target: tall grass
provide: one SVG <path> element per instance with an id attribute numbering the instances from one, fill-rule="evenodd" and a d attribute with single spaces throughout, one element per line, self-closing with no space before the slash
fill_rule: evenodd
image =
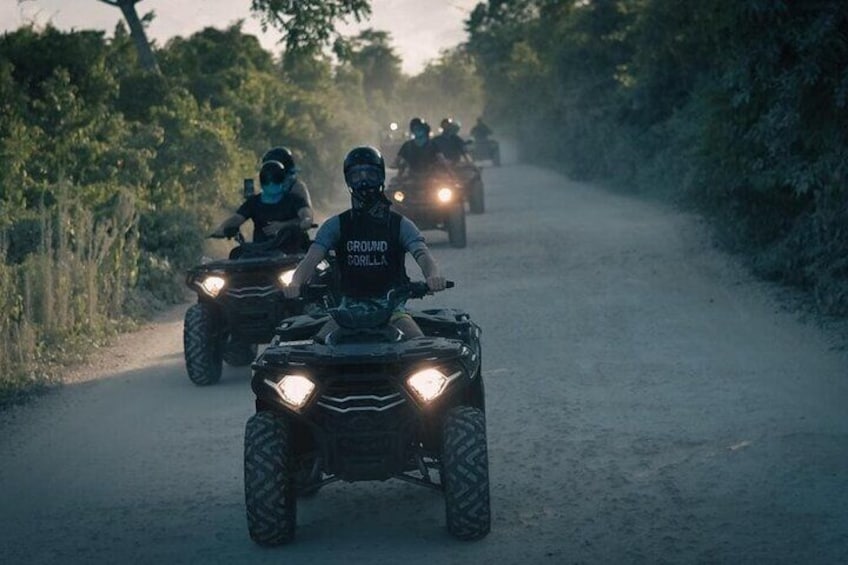
<path id="1" fill-rule="evenodd" d="M 71 196 L 73 187 L 63 185 L 57 192 L 57 205 L 40 210 L 40 244 L 37 250 L 14 264 L 7 260 L 5 237 L 0 237 L 0 404 L 16 400 L 23 393 L 46 386 L 55 381 L 55 366 L 78 358 L 86 345 L 99 341 L 116 330 L 124 321 L 122 313 L 137 277 L 138 241 L 138 224 L 134 202 L 127 193 L 118 192 L 108 204 L 96 210 L 88 209 Z"/>

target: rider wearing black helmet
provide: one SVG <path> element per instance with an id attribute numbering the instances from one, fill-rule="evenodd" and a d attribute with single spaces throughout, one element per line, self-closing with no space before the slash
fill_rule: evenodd
<path id="1" fill-rule="evenodd" d="M 444 291 L 445 281 L 420 232 L 412 221 L 390 210 L 390 203 L 384 195 L 385 163 L 381 153 L 372 147 L 360 146 L 350 151 L 344 161 L 344 176 L 351 195 L 351 209 L 326 220 L 319 230 L 306 256 L 296 270 L 292 282 L 285 290 L 286 296 L 292 298 L 299 296 L 300 288 L 329 251 L 335 251 L 341 278 L 341 294 L 346 305 L 361 302 L 384 301 L 387 291 L 400 284 L 408 281 L 404 264 L 405 254 L 410 252 L 421 269 L 431 291 Z M 401 306 L 392 317 L 392 324 L 403 332 L 406 337 L 419 337 L 424 334 Z M 325 336 L 334 326 L 329 325 L 320 333 Z"/>
<path id="2" fill-rule="evenodd" d="M 287 177 L 286 182 L 291 182 L 291 193 L 302 198 L 311 209 L 312 205 L 311 198 L 307 187 L 305 183 L 297 177 L 298 169 L 296 166 L 292 152 L 287 147 L 281 146 L 277 146 L 266 151 L 261 160 L 262 164 L 268 161 L 278 161 L 283 165 L 287 172 Z"/>
<path id="3" fill-rule="evenodd" d="M 261 242 L 273 239 L 282 230 L 291 230 L 296 232 L 296 236 L 285 239 L 283 250 L 287 252 L 302 251 L 308 243 L 305 231 L 312 225 L 313 217 L 311 208 L 305 200 L 291 192 L 293 183 L 289 182 L 291 175 L 287 173 L 286 167 L 280 161 L 270 160 L 264 162 L 260 168 L 259 177 L 262 192 L 248 198 L 235 213 L 219 225 L 212 234 L 222 238 L 229 229 L 236 228 L 249 219 L 253 220 L 254 226 L 253 241 Z"/>
<path id="4" fill-rule="evenodd" d="M 411 120 L 409 125 L 412 138 L 404 143 L 399 150 L 396 161 L 398 176 L 403 177 L 408 174 L 417 175 L 425 175 L 438 165 L 444 166 L 446 161 L 430 138 L 430 126 L 424 121 L 416 117 Z"/>
<path id="5" fill-rule="evenodd" d="M 459 122 L 447 117 L 441 121 L 441 133 L 437 136 L 433 138 L 433 142 L 445 158 L 450 162 L 455 164 L 462 160 L 470 162 L 471 160 L 466 151 L 465 141 L 458 135 L 460 128 Z"/>

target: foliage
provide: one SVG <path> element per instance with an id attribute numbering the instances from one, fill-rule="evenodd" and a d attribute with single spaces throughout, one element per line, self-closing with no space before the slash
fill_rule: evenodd
<path id="1" fill-rule="evenodd" d="M 848 156 L 848 5 L 837 0 L 791 2 L 784 0 L 719 0 L 699 3 L 670 0 L 490 0 L 477 6 L 467 22 L 469 52 L 476 58 L 485 82 L 488 116 L 517 137 L 528 159 L 557 164 L 574 176 L 606 181 L 695 203 L 712 216 L 729 246 L 749 253 L 757 269 L 765 275 L 813 290 L 823 310 L 848 315 L 848 282 L 840 245 L 844 243 L 840 223 L 845 221 Z"/>
<path id="2" fill-rule="evenodd" d="M 0 203 L 0 357 L 0 388 L 40 381 L 48 374 L 42 367 L 72 353 L 66 344 L 98 340 L 129 315 L 147 312 L 150 305 L 183 300 L 182 272 L 200 258 L 203 233 L 240 201 L 242 177 L 254 175 L 259 155 L 272 145 L 285 144 L 293 148 L 316 198 L 329 197 L 343 152 L 356 136 L 356 117 L 347 111 L 344 93 L 337 89 L 332 68 L 318 82 L 294 85 L 277 62 L 237 25 L 224 30 L 206 29 L 188 38 L 175 39 L 157 53 L 163 72 L 158 76 L 138 69 L 136 48 L 121 24 L 110 41 L 100 32 L 23 28 L 0 37 Z M 363 100 L 362 88 L 351 98 Z"/>
<path id="3" fill-rule="evenodd" d="M 272 26 L 283 32 L 285 36 L 285 62 L 291 63 L 302 57 L 312 58 L 324 46 L 329 44 L 335 31 L 335 26 L 338 21 L 351 17 L 358 22 L 370 14 L 370 2 L 366 0 L 251 0 L 251 10 L 262 17 L 263 26 Z"/>

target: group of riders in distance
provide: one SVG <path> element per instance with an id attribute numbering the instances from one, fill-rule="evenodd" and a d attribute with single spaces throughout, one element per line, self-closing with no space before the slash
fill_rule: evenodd
<path id="1" fill-rule="evenodd" d="M 474 143 L 460 138 L 458 122 L 446 117 L 436 137 L 423 119 L 414 118 L 409 122 L 410 137 L 397 150 L 395 178 L 388 184 L 383 154 L 371 145 L 350 150 L 343 161 L 344 180 L 350 194 L 350 208 L 324 221 L 311 240 L 306 231 L 315 226 L 311 200 L 290 150 L 278 146 L 264 153 L 259 172 L 260 193 L 254 193 L 252 179 L 245 180 L 244 203 L 210 233 L 210 237 L 235 239 L 238 244 L 225 260 L 207 261 L 189 271 L 186 282 L 199 298 L 185 313 L 184 346 L 187 375 L 195 385 L 213 385 L 221 378 L 223 364 L 252 367 L 256 409 L 245 429 L 245 495 L 249 534 L 256 543 L 273 546 L 289 542 L 294 536 L 297 497 L 313 493 L 329 482 L 398 479 L 443 491 L 448 531 L 460 539 L 477 539 L 488 534 L 490 519 L 480 328 L 459 309 L 409 310 L 406 301 L 451 288 L 426 243 L 420 229 L 446 229 L 452 247 L 466 246 L 465 205 L 474 213 L 483 213 L 483 177 L 467 148 L 498 165 L 499 156 L 489 128 L 480 120 L 472 131 Z M 404 267 L 407 253 L 412 256 L 425 280 L 412 283 Z M 253 224 L 253 242 L 245 241 L 239 227 L 249 219 Z M 269 346 L 257 357 L 259 344 Z"/>

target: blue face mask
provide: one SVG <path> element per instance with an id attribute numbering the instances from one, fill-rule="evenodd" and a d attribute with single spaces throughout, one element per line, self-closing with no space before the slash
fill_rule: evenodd
<path id="1" fill-rule="evenodd" d="M 284 196 L 291 190 L 295 180 L 294 178 L 287 178 L 281 183 L 271 183 L 262 185 L 261 201 L 266 204 L 275 204 L 281 201 Z"/>

